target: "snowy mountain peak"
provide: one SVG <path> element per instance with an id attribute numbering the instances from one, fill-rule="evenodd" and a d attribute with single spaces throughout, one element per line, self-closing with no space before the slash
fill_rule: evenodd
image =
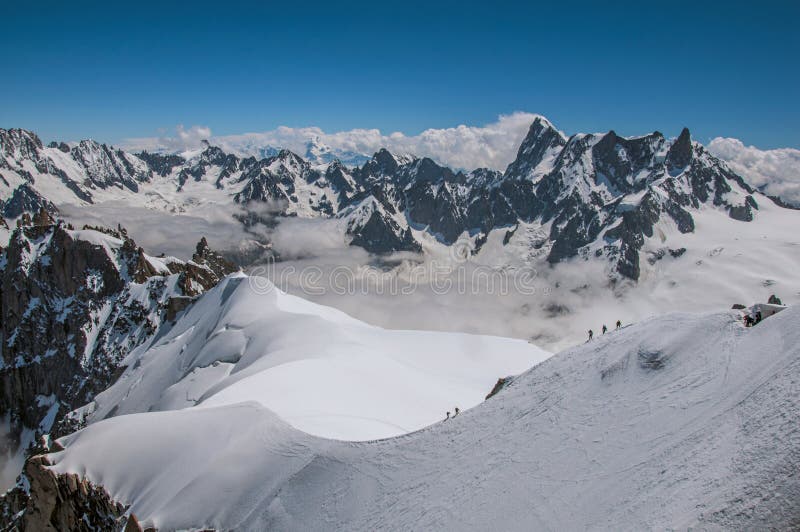
<path id="1" fill-rule="evenodd" d="M 125 187 L 134 192 L 138 191 L 138 183 L 150 180 L 151 171 L 143 161 L 120 150 L 116 150 L 104 144 L 99 143 L 93 140 L 83 140 L 71 149 L 72 158 L 84 168 L 92 184 L 102 189 L 109 187 Z"/>
<path id="2" fill-rule="evenodd" d="M 382 147 L 379 151 L 374 154 L 372 160 L 374 161 L 389 172 L 395 171 L 399 163 L 398 161 L 390 151 Z"/>
<path id="3" fill-rule="evenodd" d="M 5 129 L 0 128 L 0 155 L 12 158 L 16 160 L 27 159 L 37 160 L 38 156 L 38 151 L 43 148 L 40 138 L 33 132 L 19 128 Z"/>
<path id="4" fill-rule="evenodd" d="M 454 400 L 465 409 L 481 402 L 497 375 L 516 374 L 547 358 L 550 354 L 520 340 L 430 332 L 387 331 L 366 324 L 338 311 L 284 293 L 265 279 L 252 280 L 240 273 L 224 278 L 217 287 L 202 296 L 167 333 L 135 352 L 126 373 L 87 409 L 90 421 L 136 412 L 170 410 L 195 406 L 210 408 L 237 403 L 245 396 L 276 412 L 295 427 L 319 436 L 353 440 L 365 440 L 398 435 L 439 421 Z M 254 281 L 264 284 L 264 290 L 252 290 Z M 411 409 L 402 406 L 405 400 L 416 405 Z"/>
<path id="5" fill-rule="evenodd" d="M 531 125 L 528 132 L 519 149 L 515 160 L 506 168 L 506 174 L 514 176 L 515 178 L 535 180 L 551 170 L 555 158 L 567 142 L 566 137 L 559 131 L 554 128 L 550 122 L 543 117 L 537 117 Z"/>

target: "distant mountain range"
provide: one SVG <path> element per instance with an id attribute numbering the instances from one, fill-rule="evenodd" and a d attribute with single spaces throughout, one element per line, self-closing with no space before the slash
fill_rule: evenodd
<path id="1" fill-rule="evenodd" d="M 577 257 L 606 260 L 611 278 L 639 279 L 641 268 L 640 252 L 645 242 L 666 227 L 685 234 L 696 230 L 695 213 L 711 209 L 726 214 L 734 232 L 736 223 L 757 223 L 759 210 L 765 203 L 786 207 L 780 200 L 766 197 L 695 141 L 686 128 L 676 139 L 667 139 L 657 131 L 647 136 L 624 138 L 614 133 L 565 136 L 543 117 L 534 119 L 514 161 L 503 172 L 487 169 L 455 171 L 427 158 L 393 154 L 383 148 L 367 159 L 358 154 L 347 154 L 346 162 L 319 141 L 310 142 L 303 157 L 288 150 L 265 150 L 260 157 L 241 157 L 206 142 L 202 150 L 182 155 L 163 153 L 129 153 L 88 139 L 74 144 L 52 143 L 45 147 L 34 133 L 20 129 L 0 130 L 0 213 L 9 221 L 43 209 L 54 214 L 60 204 L 88 205 L 112 199 L 180 211 L 187 199 L 244 205 L 266 204 L 277 216 L 342 219 L 343 239 L 372 253 L 420 252 L 428 245 L 451 245 L 460 239 L 467 241 L 476 255 L 491 237 L 526 246 L 531 256 L 553 264 Z M 680 256 L 681 249 L 663 249 L 663 255 Z M 242 223 L 258 221 L 260 217 L 247 217 Z"/>

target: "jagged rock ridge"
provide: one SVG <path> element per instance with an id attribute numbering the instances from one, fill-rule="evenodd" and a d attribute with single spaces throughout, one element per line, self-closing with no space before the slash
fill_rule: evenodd
<path id="1" fill-rule="evenodd" d="M 267 205 L 267 215 L 241 216 L 242 222 L 275 224 L 275 216 L 342 217 L 348 242 L 374 253 L 421 250 L 420 231 L 448 246 L 462 238 L 472 239 L 478 249 L 492 230 L 507 230 L 507 244 L 520 224 L 533 224 L 547 237 L 536 245 L 537 254 L 553 264 L 577 257 L 604 257 L 612 275 L 637 280 L 640 274 L 640 250 L 656 224 L 667 220 L 684 233 L 696 230 L 692 212 L 706 206 L 726 211 L 734 221 L 754 221 L 761 201 L 769 201 L 691 138 L 688 128 L 672 141 L 659 132 L 627 139 L 614 133 L 565 136 L 544 118 L 535 118 L 513 161 L 503 173 L 487 169 L 454 172 L 430 159 L 395 155 L 382 148 L 360 166 L 349 167 L 334 159 L 325 165 L 313 165 L 288 149 L 261 158 L 240 158 L 206 142 L 203 149 L 187 158 L 169 154 L 130 154 L 87 140 L 70 147 L 59 143 L 45 148 L 35 134 L 22 130 L 0 130 L 0 183 L 3 215 L 10 219 L 44 208 L 52 214 L 60 198 L 47 198 L 37 188 L 38 174 L 56 178 L 75 196 L 71 200 L 91 202 L 114 190 L 122 194 L 139 194 L 158 180 L 167 180 L 176 191 L 189 191 L 205 182 L 226 194 L 232 203 L 254 206 Z M 328 151 L 321 145 L 308 146 L 316 161 Z"/>
<path id="2" fill-rule="evenodd" d="M 200 294 L 236 269 L 201 240 L 191 261 L 184 261 L 171 257 L 153 257 L 144 253 L 121 227 L 116 230 L 88 227 L 78 230 L 54 219 L 43 209 L 31 220 L 24 220 L 12 234 L 8 247 L 0 253 L 0 354 L 0 415 L 9 416 L 11 431 L 9 445 L 28 446 L 22 435 L 65 434 L 80 426 L 81 420 L 66 416 L 69 412 L 89 401 L 118 377 L 124 358 L 131 350 L 170 322 Z"/>

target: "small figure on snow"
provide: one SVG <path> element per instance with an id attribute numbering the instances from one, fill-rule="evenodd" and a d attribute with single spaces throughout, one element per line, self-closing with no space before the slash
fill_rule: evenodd
<path id="1" fill-rule="evenodd" d="M 447 410 L 446 415 L 445 421 L 449 420 L 450 418 L 450 412 L 448 411 Z"/>
<path id="2" fill-rule="evenodd" d="M 603 323 L 602 330 L 602 334 L 605 334 L 607 331 L 607 326 L 604 324 Z"/>
<path id="3" fill-rule="evenodd" d="M 590 328 L 589 332 L 588 330 L 589 340 L 592 340 L 593 338 L 593 332 Z"/>
<path id="4" fill-rule="evenodd" d="M 617 320 L 616 325 L 616 329 L 619 329 L 621 326 L 621 320 Z"/>
<path id="5" fill-rule="evenodd" d="M 454 416 L 452 417 L 456 417 L 460 413 L 460 409 L 457 407 L 455 407 L 454 412 Z"/>
<path id="6" fill-rule="evenodd" d="M 757 311 L 755 317 L 755 323 L 757 324 L 761 322 L 762 320 L 762 315 L 760 311 Z"/>

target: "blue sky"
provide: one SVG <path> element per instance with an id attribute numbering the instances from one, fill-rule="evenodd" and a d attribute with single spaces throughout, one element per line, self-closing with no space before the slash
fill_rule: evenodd
<path id="1" fill-rule="evenodd" d="M 346 2 L 214 3 L 13 2 L 3 7 L 0 28 L 4 72 L 0 86 L 0 127 L 23 127 L 37 131 L 45 140 L 91 138 L 111 142 L 173 130 L 177 124 L 209 126 L 216 135 L 268 130 L 279 126 L 318 126 L 327 131 L 370 128 L 414 134 L 424 129 L 491 123 L 500 115 L 522 110 L 546 115 L 564 132 L 615 130 L 627 136 L 657 130 L 673 136 L 686 124 L 699 141 L 726 135 L 763 148 L 800 147 L 799 104 L 800 2 L 721 3 L 670 1 L 651 5 L 563 2 L 432 2 L 418 3 Z"/>

